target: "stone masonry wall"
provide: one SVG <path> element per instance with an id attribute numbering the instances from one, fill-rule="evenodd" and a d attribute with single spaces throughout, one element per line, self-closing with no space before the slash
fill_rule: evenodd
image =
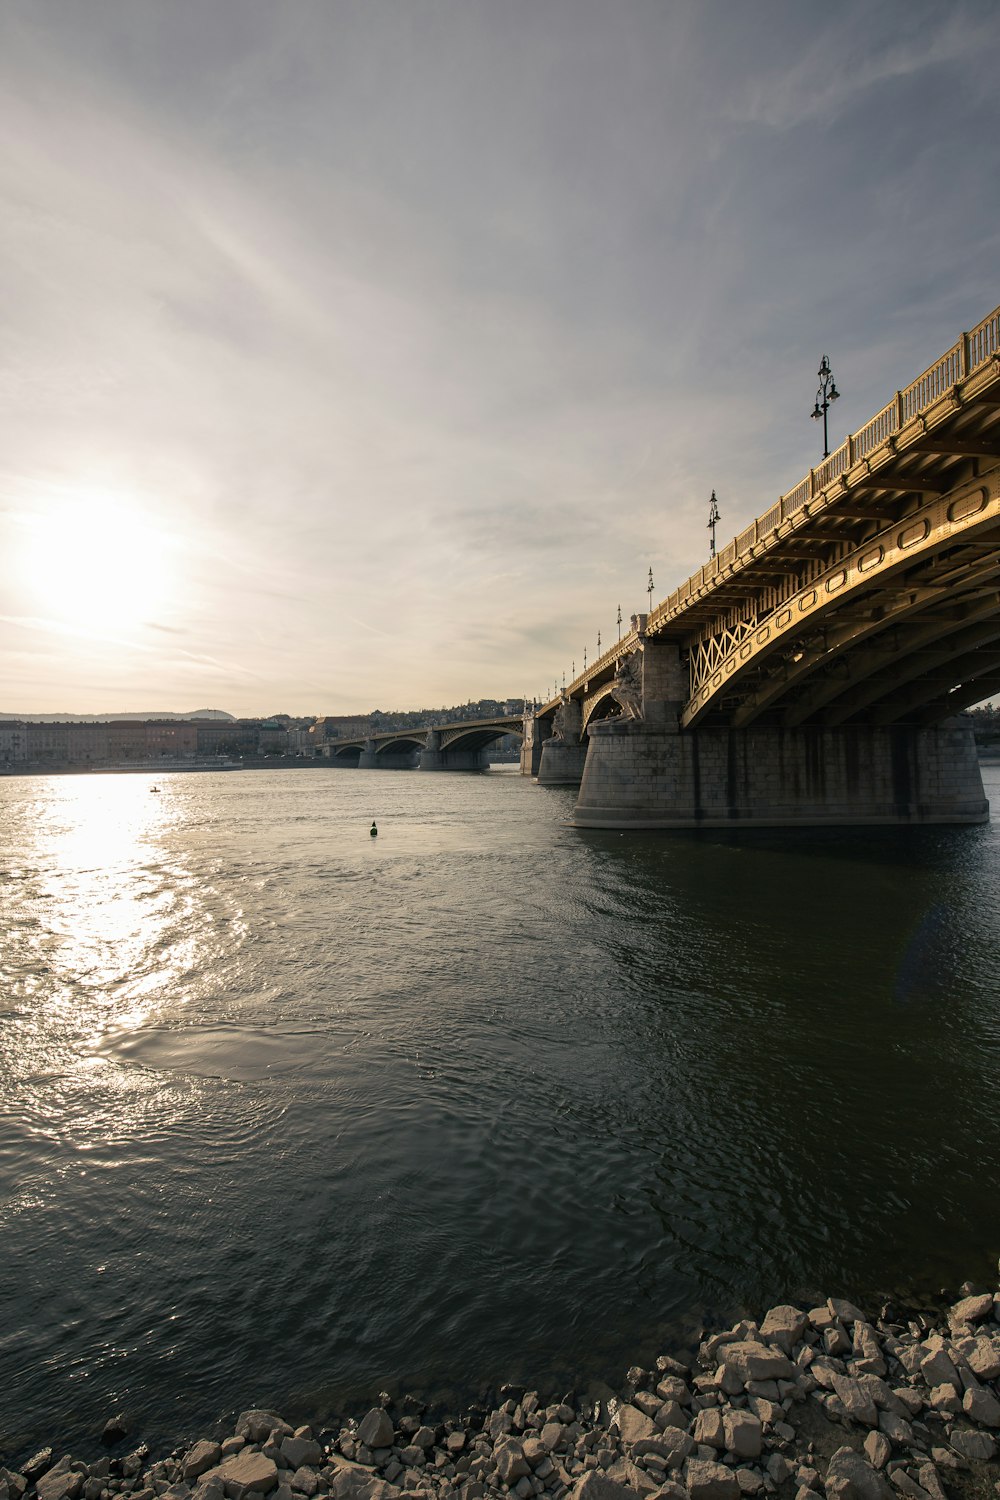
<path id="1" fill-rule="evenodd" d="M 820 825 L 831 824 L 979 823 L 989 818 L 971 727 L 966 720 L 952 720 L 931 729 L 853 727 L 835 730 L 701 730 L 680 734 L 660 731 L 642 723 L 606 721 L 589 726 L 589 750 L 574 819 L 576 826 L 640 827 Z"/>

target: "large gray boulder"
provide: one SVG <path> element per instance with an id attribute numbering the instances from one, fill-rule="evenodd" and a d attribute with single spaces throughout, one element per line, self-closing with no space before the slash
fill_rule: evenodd
<path id="1" fill-rule="evenodd" d="M 722 1464 L 710 1460 L 692 1459 L 687 1463 L 686 1482 L 690 1500 L 739 1500 L 741 1493 L 739 1483 L 733 1471 Z"/>
<path id="2" fill-rule="evenodd" d="M 984 1294 L 968 1296 L 955 1304 L 950 1310 L 949 1321 L 953 1323 L 976 1323 L 990 1317 L 993 1312 L 993 1297 L 989 1292 Z"/>
<path id="3" fill-rule="evenodd" d="M 761 1454 L 763 1435 L 761 1421 L 752 1413 L 743 1409 L 731 1408 L 726 1410 L 723 1421 L 726 1448 L 738 1458 L 745 1459 L 757 1458 Z"/>
<path id="4" fill-rule="evenodd" d="M 878 1422 L 878 1413 L 875 1400 L 858 1381 L 834 1372 L 832 1376 L 833 1388 L 849 1416 L 854 1420 L 870 1428 L 874 1428 Z"/>
<path id="5" fill-rule="evenodd" d="M 391 1420 L 382 1408 L 373 1408 L 368 1412 L 359 1425 L 357 1435 L 359 1441 L 371 1449 L 391 1447 L 394 1440 L 394 1428 Z"/>
<path id="6" fill-rule="evenodd" d="M 194 1444 L 187 1454 L 183 1462 L 182 1473 L 183 1480 L 189 1484 L 210 1469 L 219 1464 L 221 1456 L 221 1449 L 218 1443 L 207 1440 L 200 1440 Z"/>
<path id="7" fill-rule="evenodd" d="M 825 1481 L 825 1490 L 828 1500 L 889 1500 L 892 1492 L 883 1477 L 859 1454 L 849 1447 L 841 1447 L 831 1456 Z"/>
<path id="8" fill-rule="evenodd" d="M 718 1350 L 720 1360 L 727 1372 L 735 1374 L 745 1383 L 749 1381 L 772 1381 L 782 1379 L 795 1379 L 798 1372 L 787 1356 L 765 1345 L 749 1341 L 740 1341 L 724 1345 Z"/>
<path id="9" fill-rule="evenodd" d="M 571 1500 L 639 1500 L 638 1491 L 612 1480 L 600 1470 L 589 1470 L 577 1482 L 571 1492 Z"/>
<path id="10" fill-rule="evenodd" d="M 631 1404 L 625 1403 L 619 1407 L 613 1424 L 617 1426 L 623 1444 L 631 1444 L 642 1439 L 648 1439 L 657 1437 L 660 1430 L 653 1420 Z"/>
<path id="11" fill-rule="evenodd" d="M 252 1443 L 264 1443 L 273 1431 L 278 1434 L 279 1439 L 293 1434 L 293 1428 L 276 1413 L 262 1409 L 250 1409 L 239 1414 L 235 1428 L 235 1435 L 243 1438 Z"/>
<path id="12" fill-rule="evenodd" d="M 777 1345 L 786 1355 L 790 1355 L 795 1344 L 801 1340 L 809 1319 L 805 1312 L 791 1305 L 783 1304 L 769 1310 L 760 1326 L 761 1337 L 768 1343 Z"/>
<path id="13" fill-rule="evenodd" d="M 247 1497 L 267 1494 L 277 1487 L 278 1481 L 277 1467 L 273 1460 L 261 1453 L 248 1448 L 225 1460 L 215 1468 L 204 1472 L 202 1482 L 207 1483 L 214 1479 L 221 1483 L 229 1500 L 243 1500 Z"/>
<path id="14" fill-rule="evenodd" d="M 669 1428 L 655 1438 L 639 1440 L 633 1447 L 633 1454 L 637 1459 L 651 1452 L 661 1457 L 666 1461 L 668 1468 L 679 1468 L 695 1447 L 691 1436 L 677 1428 Z"/>
<path id="15" fill-rule="evenodd" d="M 954 1431 L 950 1439 L 952 1448 L 966 1460 L 984 1462 L 993 1458 L 997 1451 L 995 1442 L 988 1434 L 970 1430 Z"/>

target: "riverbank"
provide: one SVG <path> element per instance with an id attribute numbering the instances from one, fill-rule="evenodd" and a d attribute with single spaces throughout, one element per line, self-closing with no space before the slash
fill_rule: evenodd
<path id="1" fill-rule="evenodd" d="M 548 1402 L 521 1387 L 502 1387 L 495 1405 L 450 1416 L 427 1412 L 413 1397 L 380 1405 L 333 1430 L 291 1425 L 273 1410 L 243 1411 L 231 1435 L 201 1438 L 154 1459 L 127 1417 L 110 1418 L 102 1442 L 119 1453 L 87 1464 L 59 1454 L 58 1442 L 0 1474 L 0 1500 L 160 1500 L 305 1500 L 329 1495 L 338 1500 L 506 1500 L 740 1500 L 744 1496 L 779 1496 L 783 1500 L 983 1500 L 1000 1492 L 1000 1293 L 966 1284 L 959 1299 L 937 1323 L 922 1315 L 896 1322 L 889 1307 L 876 1319 L 838 1297 L 809 1310 L 783 1305 L 703 1339 L 694 1355 L 661 1354 L 651 1370 L 632 1366 L 619 1393 L 601 1385 Z"/>

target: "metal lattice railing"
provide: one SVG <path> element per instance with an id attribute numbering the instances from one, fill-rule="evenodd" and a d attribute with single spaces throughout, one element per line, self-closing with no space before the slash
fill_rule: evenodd
<path id="1" fill-rule="evenodd" d="M 941 357 L 838 448 L 765 513 L 718 552 L 716 557 L 692 576 L 653 610 L 649 624 L 657 623 L 674 612 L 700 588 L 774 532 L 778 526 L 858 462 L 866 458 L 906 424 L 1000 352 L 1000 306 L 971 331 L 965 334 Z"/>
<path id="2" fill-rule="evenodd" d="M 968 333 L 963 333 L 956 343 L 904 390 L 898 391 L 888 404 L 773 505 L 651 611 L 647 626 L 654 626 L 680 609 L 690 598 L 725 569 L 771 535 L 784 522 L 852 466 L 865 459 L 916 416 L 1000 353 L 1000 306 Z M 585 677 L 581 674 L 570 687 L 575 688 L 613 664 L 623 650 L 631 650 L 634 643 L 632 631 L 590 667 Z"/>

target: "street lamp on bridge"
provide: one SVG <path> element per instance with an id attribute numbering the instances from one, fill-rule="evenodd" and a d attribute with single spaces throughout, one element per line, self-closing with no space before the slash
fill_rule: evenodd
<path id="1" fill-rule="evenodd" d="M 648 597 L 648 608 L 647 613 L 651 613 L 651 604 L 654 585 L 652 570 L 650 565 L 648 573 L 648 579 L 646 589 Z"/>
<path id="2" fill-rule="evenodd" d="M 617 608 L 617 615 L 618 637 L 619 643 L 621 638 L 622 612 L 620 602 Z"/>
<path id="3" fill-rule="evenodd" d="M 714 488 L 711 493 L 708 523 L 707 527 L 710 531 L 710 558 L 716 558 L 716 526 L 721 517 Z"/>
<path id="4" fill-rule="evenodd" d="M 829 457 L 827 411 L 834 400 L 839 399 L 839 393 L 836 388 L 832 370 L 825 353 L 822 358 L 818 374 L 820 382 L 813 411 L 811 415 L 813 420 L 823 420 L 824 442 L 824 458 Z"/>

